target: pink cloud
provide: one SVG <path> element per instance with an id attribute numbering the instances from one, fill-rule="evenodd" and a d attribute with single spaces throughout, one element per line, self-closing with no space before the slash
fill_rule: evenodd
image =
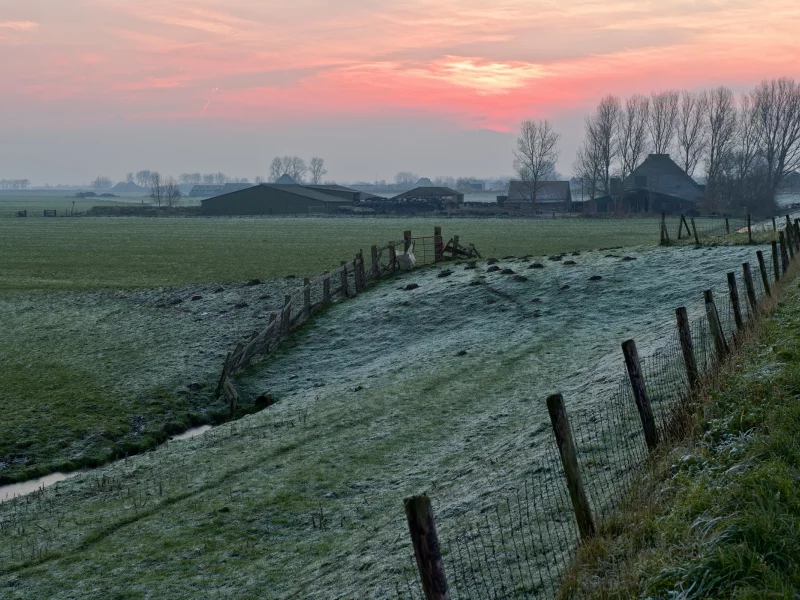
<path id="1" fill-rule="evenodd" d="M 4 22 L 0 22 L 0 29 L 8 29 L 18 31 L 30 31 L 38 29 L 40 27 L 39 23 L 34 22 L 30 21 L 6 21 Z"/>

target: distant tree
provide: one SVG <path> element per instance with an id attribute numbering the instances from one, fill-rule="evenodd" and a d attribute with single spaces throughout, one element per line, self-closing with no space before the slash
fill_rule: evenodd
<path id="1" fill-rule="evenodd" d="M 92 187 L 96 190 L 106 190 L 112 187 L 113 184 L 109 178 L 104 176 L 99 176 L 91 183 Z"/>
<path id="2" fill-rule="evenodd" d="M 260 184 L 265 183 L 265 179 L 261 176 L 256 176 L 254 181 L 255 181 L 256 184 Z"/>
<path id="3" fill-rule="evenodd" d="M 162 197 L 167 206 L 171 208 L 178 204 L 182 195 L 180 191 L 177 183 L 173 177 L 167 177 L 163 182 L 162 186 L 163 188 L 163 192 Z"/>
<path id="4" fill-rule="evenodd" d="M 587 119 L 585 124 L 586 132 L 586 139 L 591 138 L 592 156 L 598 163 L 595 170 L 599 173 L 600 190 L 605 195 L 610 194 L 610 181 L 613 163 L 617 156 L 618 151 L 617 136 L 617 126 L 621 116 L 621 103 L 618 97 L 610 95 L 601 99 L 594 115 Z"/>
<path id="5" fill-rule="evenodd" d="M 773 199 L 782 182 L 794 171 L 800 168 L 800 87 L 793 79 L 782 78 L 763 82 L 752 91 L 751 95 L 755 117 L 755 125 L 759 141 L 759 151 L 764 160 L 769 195 Z"/>
<path id="6" fill-rule="evenodd" d="M 136 183 L 141 187 L 149 187 L 152 173 L 150 170 L 139 170 L 135 175 Z"/>
<path id="7" fill-rule="evenodd" d="M 215 175 L 211 173 L 207 173 L 202 175 L 202 183 L 206 185 L 210 185 L 214 184 L 215 180 Z"/>
<path id="8" fill-rule="evenodd" d="M 202 175 L 199 173 L 182 173 L 179 177 L 180 183 L 187 185 L 197 185 L 201 183 L 202 179 Z"/>
<path id="9" fill-rule="evenodd" d="M 706 110 L 705 106 L 706 98 L 704 94 L 697 94 L 684 90 L 680 96 L 676 143 L 679 157 L 679 164 L 689 176 L 693 177 L 696 168 L 705 151 L 707 140 L 706 122 L 704 117 Z"/>
<path id="10" fill-rule="evenodd" d="M 308 170 L 308 167 L 302 158 L 295 156 L 274 157 L 270 167 L 270 181 L 275 182 L 284 174 L 288 175 L 298 182 L 302 182 Z"/>
<path id="11" fill-rule="evenodd" d="M 730 160 L 736 133 L 736 107 L 733 93 L 728 87 L 720 86 L 708 92 L 704 92 L 705 120 L 708 133 L 708 140 L 705 157 L 706 175 L 706 192 L 707 206 L 711 211 L 719 208 L 720 196 L 719 181 L 723 173 L 725 166 Z"/>
<path id="12" fill-rule="evenodd" d="M 678 120 L 680 95 L 678 91 L 670 90 L 652 95 L 650 102 L 651 106 L 649 113 L 648 127 L 650 135 L 652 151 L 657 154 L 667 154 L 672 144 Z"/>
<path id="13" fill-rule="evenodd" d="M 324 167 L 324 159 L 317 157 L 312 157 L 310 161 L 308 170 L 310 175 L 312 184 L 318 184 L 322 183 L 323 178 L 327 171 Z"/>
<path id="14" fill-rule="evenodd" d="M 155 171 L 150 173 L 150 182 L 149 182 L 151 198 L 155 200 L 158 206 L 160 207 L 165 197 L 165 183 L 164 179 L 159 172 Z"/>
<path id="15" fill-rule="evenodd" d="M 607 173 L 604 151 L 605 147 L 595 123 L 591 118 L 586 120 L 586 134 L 577 154 L 573 167 L 577 177 L 580 181 L 582 188 L 591 200 L 596 198 L 605 185 Z"/>
<path id="16" fill-rule="evenodd" d="M 126 183 L 130 184 L 133 183 L 134 183 L 134 173 L 132 172 L 130 172 L 126 174 Z"/>
<path id="17" fill-rule="evenodd" d="M 19 185 L 21 190 L 26 190 L 30 184 L 30 181 L 26 178 L 24 179 L 19 180 Z"/>
<path id="18" fill-rule="evenodd" d="M 217 172 L 214 176 L 214 183 L 218 185 L 223 185 L 229 182 L 230 181 L 228 177 L 223 173 L 221 172 Z"/>
<path id="19" fill-rule="evenodd" d="M 555 165 L 559 156 L 557 146 L 560 135 L 554 131 L 548 120 L 527 120 L 522 123 L 515 153 L 513 166 L 518 178 L 523 184 L 533 205 L 535 206 L 540 183 L 552 177 L 555 171 Z"/>
<path id="20" fill-rule="evenodd" d="M 451 176 L 437 176 L 433 181 L 434 185 L 441 187 L 456 188 L 458 184 L 458 180 Z"/>
<path id="21" fill-rule="evenodd" d="M 646 150 L 647 140 L 647 126 L 649 118 L 649 99 L 641 95 L 634 95 L 626 100 L 625 106 L 617 123 L 617 143 L 620 166 L 620 177 L 624 180 L 638 165 Z"/>
<path id="22" fill-rule="evenodd" d="M 419 176 L 413 172 L 405 171 L 401 171 L 396 174 L 394 179 L 396 184 L 400 187 L 411 187 L 415 182 L 419 180 Z"/>

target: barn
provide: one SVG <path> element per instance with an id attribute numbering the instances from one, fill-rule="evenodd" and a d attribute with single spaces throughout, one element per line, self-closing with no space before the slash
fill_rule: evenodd
<path id="1" fill-rule="evenodd" d="M 532 183 L 516 180 L 510 181 L 507 196 L 498 196 L 498 203 L 506 208 L 531 211 L 534 207 L 537 212 L 544 211 L 569 212 L 572 207 L 572 197 L 569 181 L 540 181 L 537 185 L 535 207 L 531 200 L 532 194 Z"/>
<path id="2" fill-rule="evenodd" d="M 267 184 L 261 184 L 244 189 L 202 200 L 202 213 L 206 215 L 288 215 L 331 214 L 339 211 L 342 207 L 351 205 L 359 199 L 360 192 L 342 186 L 328 185 Z"/>

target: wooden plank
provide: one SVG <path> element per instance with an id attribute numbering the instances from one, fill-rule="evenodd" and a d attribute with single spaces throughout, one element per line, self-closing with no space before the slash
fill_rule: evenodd
<path id="1" fill-rule="evenodd" d="M 449 600 L 450 596 L 435 522 L 430 500 L 428 496 L 424 494 L 410 497 L 404 500 L 404 507 L 422 587 L 426 600 Z"/>
<path id="2" fill-rule="evenodd" d="M 331 280 L 329 275 L 325 275 L 327 276 L 323 280 L 323 301 L 322 299 L 323 304 L 329 304 L 331 301 Z"/>
<path id="3" fill-rule="evenodd" d="M 378 260 L 378 249 L 376 245 L 371 246 L 371 258 L 370 277 L 376 280 L 380 276 Z"/>
<path id="4" fill-rule="evenodd" d="M 760 272 L 764 289 L 767 296 L 771 296 L 771 289 L 769 281 L 768 272 L 766 266 L 764 257 L 763 252 L 760 250 L 756 252 L 759 265 Z"/>
<path id="5" fill-rule="evenodd" d="M 341 277 L 341 292 L 343 297 L 348 297 L 348 276 L 346 266 L 344 262 L 342 262 Z"/>
<path id="6" fill-rule="evenodd" d="M 727 279 L 729 292 L 733 310 L 735 323 L 738 331 L 744 328 L 744 324 L 742 316 L 737 284 L 734 272 L 727 272 Z"/>
<path id="7" fill-rule="evenodd" d="M 715 347 L 718 359 L 723 361 L 729 352 L 729 348 L 723 332 L 717 309 L 713 299 L 713 292 L 707 289 L 704 294 L 706 313 Z"/>
<path id="8" fill-rule="evenodd" d="M 742 264 L 746 291 L 752 315 L 758 311 L 758 302 L 751 270 L 751 266 L 749 262 L 746 262 Z"/>
<path id="9" fill-rule="evenodd" d="M 304 308 L 304 312 L 308 318 L 311 313 L 311 290 L 310 279 L 306 277 L 304 280 L 303 296 Z"/>
<path id="10" fill-rule="evenodd" d="M 659 435 L 657 430 L 638 355 L 635 343 L 632 339 L 621 343 L 626 367 L 635 401 L 641 420 L 647 445 L 650 450 L 655 449 L 659 442 Z"/>
<path id="11" fill-rule="evenodd" d="M 774 281 L 777 282 L 780 280 L 780 269 L 778 255 L 778 250 L 777 241 L 771 241 L 772 257 L 772 261 L 774 273 Z"/>
<path id="12" fill-rule="evenodd" d="M 574 442 L 562 395 L 556 394 L 547 397 L 547 406 L 566 479 L 569 492 L 581 537 L 585 539 L 593 537 L 596 532 L 595 524 L 581 478 Z"/>
<path id="13" fill-rule="evenodd" d="M 691 390 L 695 390 L 699 383 L 699 373 L 693 346 L 690 324 L 687 311 L 685 307 L 679 307 L 676 311 L 676 316 L 680 342 L 688 381 Z"/>

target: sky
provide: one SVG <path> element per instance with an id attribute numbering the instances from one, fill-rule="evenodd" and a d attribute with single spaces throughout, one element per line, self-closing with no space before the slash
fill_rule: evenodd
<path id="1" fill-rule="evenodd" d="M 724 84 L 741 93 L 766 77 L 800 77 L 800 3 L 795 0 L 556 0 L 328 0 L 0 0 L 0 178 L 27 178 L 36 183 L 84 183 L 101 174 L 119 181 L 127 172 L 147 168 L 176 175 L 188 171 L 221 171 L 236 177 L 266 176 L 274 155 L 322 156 L 332 179 L 343 181 L 390 179 L 405 169 L 430 177 L 441 175 L 489 177 L 512 174 L 512 152 L 521 120 L 549 118 L 561 134 L 559 170 L 568 175 L 582 134 L 583 121 L 604 94 L 646 94 L 670 88 L 700 89 Z"/>

